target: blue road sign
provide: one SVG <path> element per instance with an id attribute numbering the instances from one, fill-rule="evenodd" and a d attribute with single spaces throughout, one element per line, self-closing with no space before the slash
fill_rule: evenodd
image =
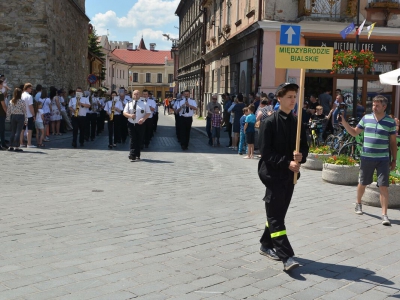
<path id="1" fill-rule="evenodd" d="M 281 25 L 280 36 L 280 45 L 300 46 L 298 45 L 300 45 L 301 27 L 302 26 L 296 25 Z"/>

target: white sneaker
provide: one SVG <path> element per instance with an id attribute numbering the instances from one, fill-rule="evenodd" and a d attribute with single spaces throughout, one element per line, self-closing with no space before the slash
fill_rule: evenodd
<path id="1" fill-rule="evenodd" d="M 37 146 L 33 145 L 27 145 L 27 148 L 37 148 Z"/>
<path id="2" fill-rule="evenodd" d="M 22 144 L 18 147 L 23 148 L 21 147 L 26 147 L 26 145 Z"/>
<path id="3" fill-rule="evenodd" d="M 391 226 L 391 224 L 389 220 L 387 215 L 382 215 L 382 225 L 389 226 Z"/>

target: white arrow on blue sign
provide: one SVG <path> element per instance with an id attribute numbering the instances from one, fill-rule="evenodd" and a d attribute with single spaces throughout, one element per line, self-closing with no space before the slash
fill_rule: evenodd
<path id="1" fill-rule="evenodd" d="M 296 25 L 281 25 L 280 36 L 280 45 L 300 46 L 298 45 L 300 45 L 301 27 L 302 26 Z"/>

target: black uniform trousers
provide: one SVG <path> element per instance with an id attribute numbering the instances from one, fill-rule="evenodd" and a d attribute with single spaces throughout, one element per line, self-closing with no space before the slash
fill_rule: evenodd
<path id="1" fill-rule="evenodd" d="M 179 143 L 180 141 L 180 121 L 181 117 L 178 115 L 180 114 L 174 113 L 175 117 L 175 124 L 176 134 L 178 141 Z"/>
<path id="2" fill-rule="evenodd" d="M 108 129 L 109 145 L 113 146 L 112 145 L 114 144 L 114 121 L 112 121 L 108 120 Z"/>
<path id="3" fill-rule="evenodd" d="M 141 125 L 137 124 L 133 124 L 129 122 L 128 123 L 128 129 L 130 140 L 130 154 L 136 157 L 136 158 L 140 158 L 141 152 L 141 147 L 143 139 L 145 129 L 144 124 Z"/>
<path id="4" fill-rule="evenodd" d="M 153 118 L 147 118 L 144 123 L 143 125 L 144 127 L 144 133 L 143 142 L 145 146 L 148 146 L 150 143 L 151 139 L 153 135 Z"/>
<path id="5" fill-rule="evenodd" d="M 266 187 L 266 192 L 264 197 L 267 219 L 265 230 L 260 240 L 260 242 L 264 248 L 268 248 L 272 249 L 274 248 L 279 258 L 284 262 L 290 257 L 294 256 L 294 253 L 287 236 L 285 224 L 285 217 L 290 204 L 294 188 L 293 177 L 287 179 L 274 182 Z"/>
<path id="6" fill-rule="evenodd" d="M 78 133 L 79 130 L 79 143 L 84 145 L 85 133 L 86 117 L 84 116 L 79 116 L 77 117 L 73 116 L 71 122 L 72 122 L 73 130 L 73 142 L 72 140 L 73 145 L 77 145 Z"/>
<path id="7" fill-rule="evenodd" d="M 121 139 L 124 144 L 126 140 L 128 135 L 128 123 L 129 123 L 126 117 L 122 115 L 121 116 L 121 125 L 120 129 L 121 133 Z"/>
<path id="8" fill-rule="evenodd" d="M 157 130 L 159 115 L 158 111 L 157 113 L 156 111 L 153 115 L 153 132 L 156 132 Z"/>
<path id="9" fill-rule="evenodd" d="M 233 126 L 229 121 L 226 125 L 226 129 L 228 133 L 229 137 L 229 145 L 227 146 L 238 146 L 236 145 L 232 145 L 232 132 L 233 128 L 232 128 Z"/>
<path id="10" fill-rule="evenodd" d="M 96 134 L 97 118 L 97 113 L 87 113 L 86 116 L 85 135 L 85 139 L 88 140 L 89 138 L 93 140 L 94 139 Z"/>
<path id="11" fill-rule="evenodd" d="M 190 133 L 192 125 L 193 119 L 192 117 L 180 117 L 180 139 L 182 148 L 188 148 L 190 137 Z"/>
<path id="12" fill-rule="evenodd" d="M 114 124 L 114 142 L 117 143 L 121 143 L 121 124 L 123 120 L 122 119 L 122 115 L 115 115 L 115 113 L 113 118 Z"/>

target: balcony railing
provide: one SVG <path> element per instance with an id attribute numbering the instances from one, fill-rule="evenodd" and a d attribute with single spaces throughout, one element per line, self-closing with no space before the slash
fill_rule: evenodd
<path id="1" fill-rule="evenodd" d="M 307 15 L 313 17 L 336 19 L 337 19 L 341 17 L 341 0 L 306 0 L 305 3 L 305 15 Z"/>
<path id="2" fill-rule="evenodd" d="M 368 7 L 371 8 L 400 8 L 400 0 L 369 0 L 368 3 L 369 4 Z"/>

